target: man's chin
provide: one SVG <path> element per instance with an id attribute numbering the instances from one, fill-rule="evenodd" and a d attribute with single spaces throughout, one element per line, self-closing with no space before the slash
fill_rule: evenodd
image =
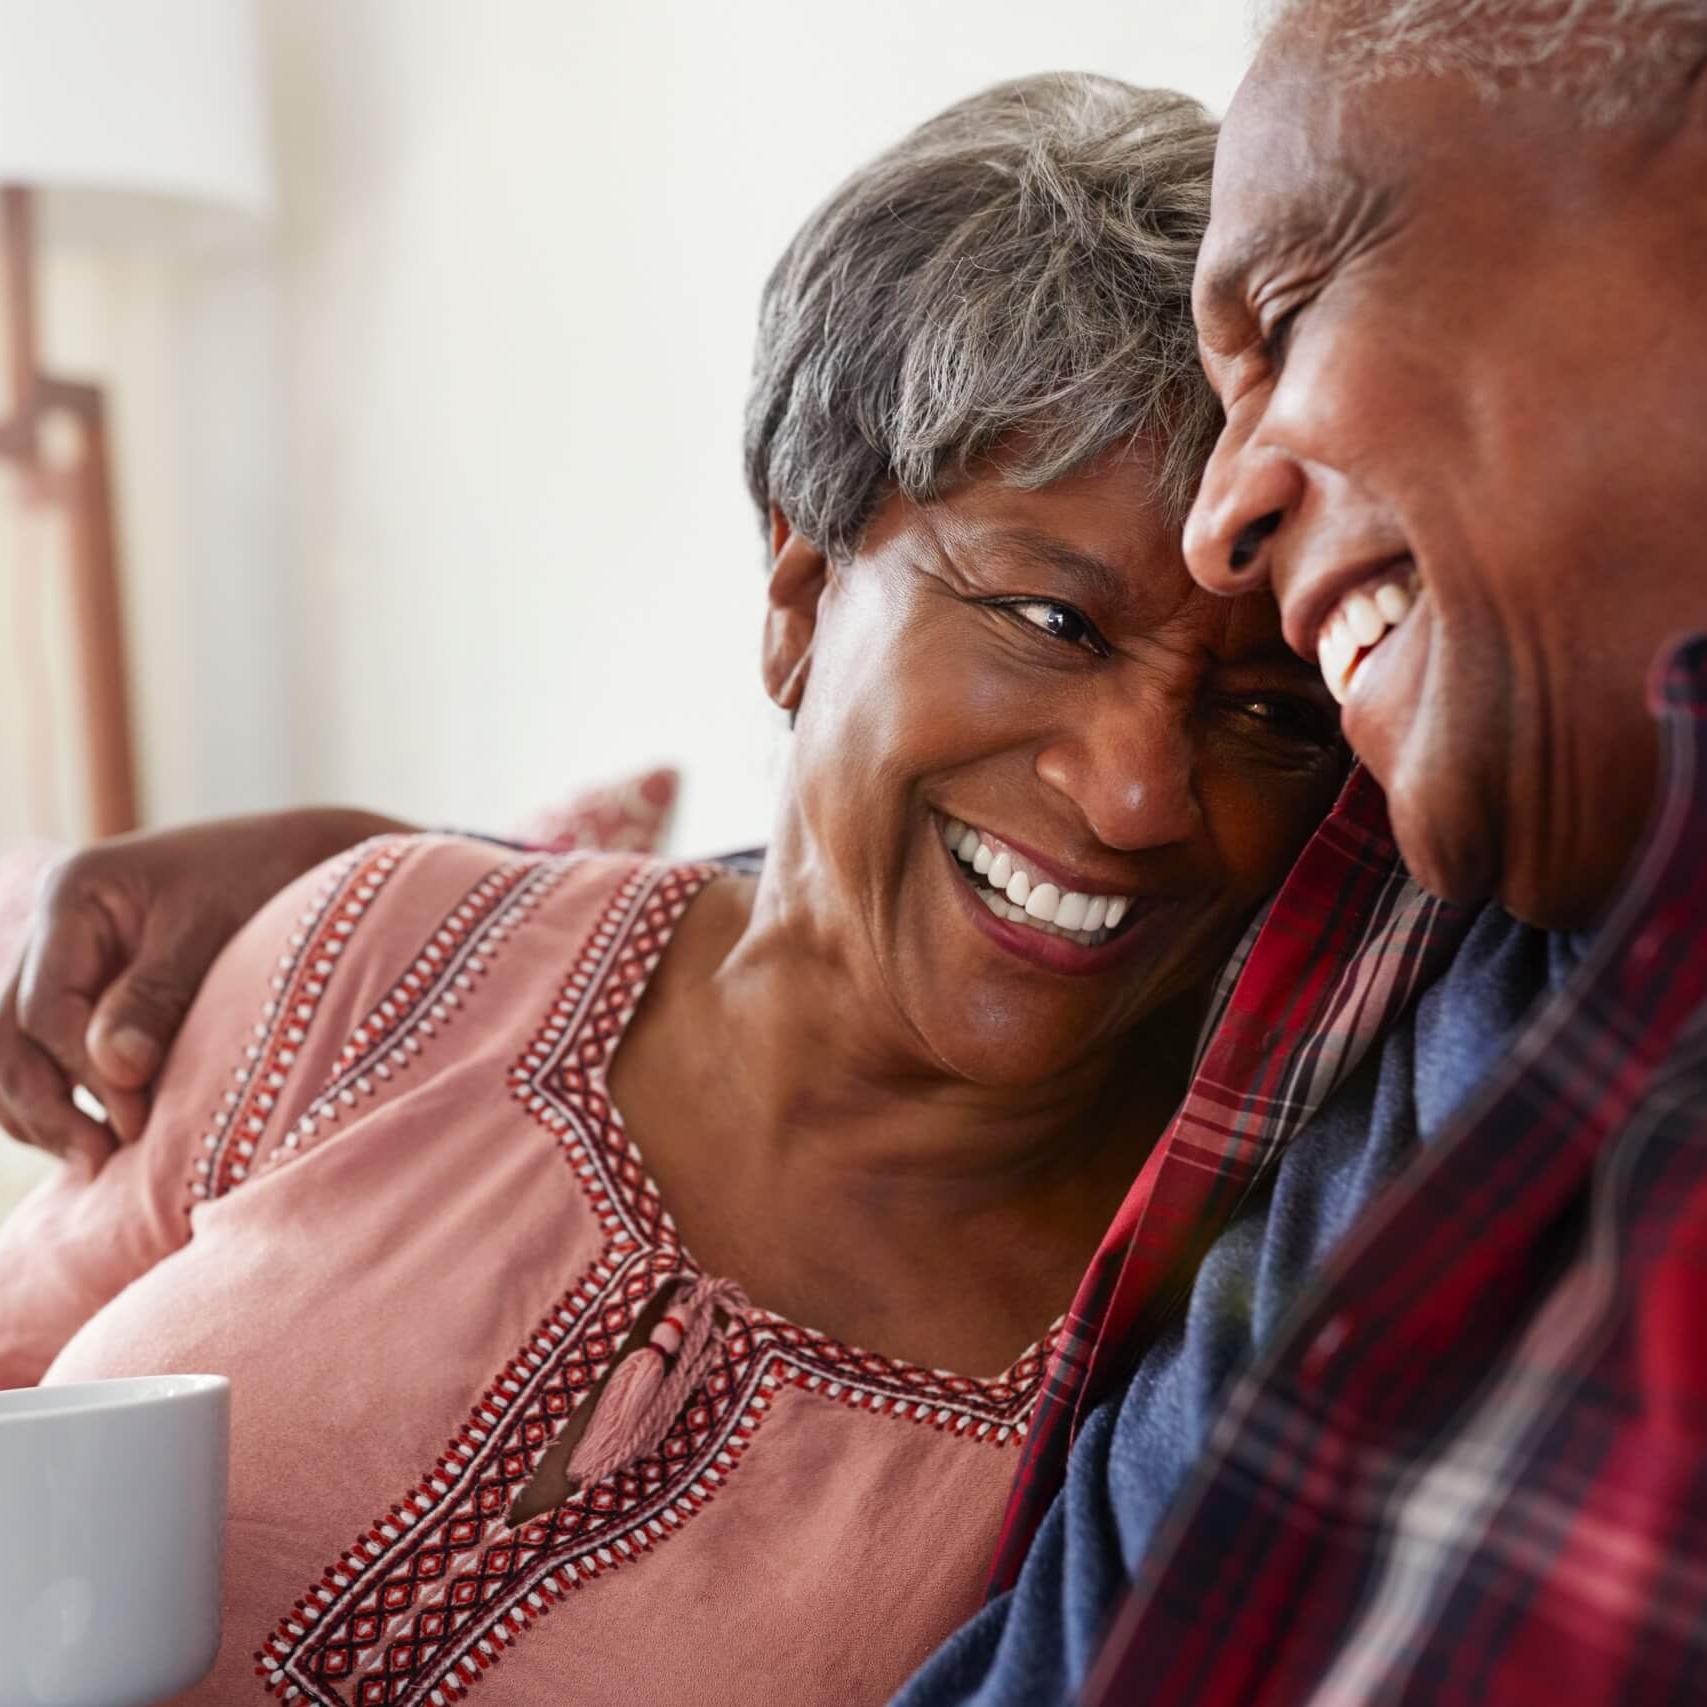
<path id="1" fill-rule="evenodd" d="M 1388 795 L 1390 817 L 1395 839 L 1409 872 L 1424 889 L 1442 900 L 1459 905 L 1475 905 L 1499 897 L 1504 902 L 1501 887 L 1502 828 L 1495 815 L 1476 806 L 1462 794 L 1454 796 L 1395 788 Z"/>

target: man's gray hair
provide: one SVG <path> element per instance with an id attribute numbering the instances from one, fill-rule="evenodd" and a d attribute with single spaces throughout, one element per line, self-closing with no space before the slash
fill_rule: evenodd
<path id="1" fill-rule="evenodd" d="M 1540 87 L 1572 101 L 1587 124 L 1608 125 L 1640 119 L 1667 99 L 1689 74 L 1707 60 L 1707 0 L 1273 0 L 1265 9 L 1265 34 L 1279 29 L 1308 31 L 1313 45 L 1325 49 L 1330 69 L 1356 83 L 1398 76 L 1456 73 L 1467 77 L 1491 99 L 1504 87 Z"/>
<path id="2" fill-rule="evenodd" d="M 744 443 L 748 485 L 763 513 L 774 502 L 797 530 L 833 556 L 852 552 L 877 505 L 893 490 L 919 502 L 939 494 L 994 452 L 1006 480 L 1041 487 L 1115 446 L 1137 445 L 1153 455 L 1161 501 L 1182 520 L 1219 424 L 1219 410 L 1200 373 L 1189 303 L 1194 262 L 1207 221 L 1215 125 L 1189 98 L 1088 75 L 1050 74 L 1005 83 L 951 107 L 854 175 L 806 221 L 764 290 Z"/>

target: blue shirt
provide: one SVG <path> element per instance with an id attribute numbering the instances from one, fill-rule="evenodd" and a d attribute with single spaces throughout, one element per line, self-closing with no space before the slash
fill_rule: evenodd
<path id="1" fill-rule="evenodd" d="M 1319 1264 L 1365 1205 L 1440 1129 L 1487 1069 L 1537 997 L 1558 988 L 1581 952 L 1581 940 L 1536 932 L 1491 906 L 1475 921 L 1450 966 L 1291 1143 L 1265 1192 L 1244 1208 L 1206 1255 L 1185 1313 L 1148 1349 L 1125 1392 L 1092 1412 L 1073 1448 L 1065 1484 L 1038 1533 L 1015 1588 L 992 1602 L 936 1654 L 898 1696 L 894 1707 L 1034 1707 L 1074 1699 L 1097 1652 L 1101 1633 L 1205 1440 L 1229 1380 L 1273 1336 Z"/>

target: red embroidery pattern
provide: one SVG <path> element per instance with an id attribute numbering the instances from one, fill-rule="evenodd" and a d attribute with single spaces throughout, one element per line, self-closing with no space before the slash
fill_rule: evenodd
<path id="1" fill-rule="evenodd" d="M 209 1154 L 199 1159 L 188 1187 L 186 1214 L 199 1202 L 223 1197 L 245 1178 L 346 944 L 372 900 L 405 856 L 411 844 L 395 840 L 365 843 L 338 858 L 287 941 L 251 1043 L 233 1074 L 235 1083 L 213 1115 L 202 1143 Z"/>
<path id="2" fill-rule="evenodd" d="M 471 997 L 501 945 L 558 882 L 574 855 L 530 856 L 505 862 L 482 877 L 437 927 L 407 969 L 346 1040 L 328 1079 L 265 1165 L 279 1165 L 313 1141 L 362 1099 L 371 1098 L 411 1064 Z"/>
<path id="3" fill-rule="evenodd" d="M 783 1385 L 999 1447 L 1023 1436 L 1051 1341 L 1045 1341 L 995 1382 L 934 1372 L 857 1350 L 763 1310 L 738 1315 L 721 1337 L 713 1367 L 655 1452 L 513 1531 L 504 1520 L 569 1415 L 611 1365 L 658 1286 L 697 1272 L 607 1094 L 604 1073 L 676 922 L 715 869 L 638 863 L 619 882 L 540 1027 L 510 1074 L 512 1095 L 553 1134 L 606 1235 L 605 1250 L 576 1285 L 547 1312 L 413 1490 L 390 1508 L 309 1589 L 255 1655 L 268 1694 L 321 1707 L 441 1707 L 460 1700 L 526 1631 L 576 1589 L 647 1555 L 707 1505 L 732 1475 Z"/>

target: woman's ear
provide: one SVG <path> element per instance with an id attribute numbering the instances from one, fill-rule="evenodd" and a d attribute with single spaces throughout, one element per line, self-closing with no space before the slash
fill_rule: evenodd
<path id="1" fill-rule="evenodd" d="M 774 503 L 770 508 L 771 566 L 763 647 L 763 672 L 767 694 L 780 709 L 797 713 L 806 686 L 820 599 L 828 579 L 828 562 L 824 554 L 793 527 Z"/>

